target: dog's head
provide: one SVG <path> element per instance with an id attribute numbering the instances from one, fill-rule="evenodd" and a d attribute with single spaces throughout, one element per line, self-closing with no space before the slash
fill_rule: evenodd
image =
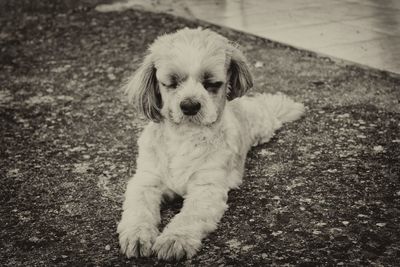
<path id="1" fill-rule="evenodd" d="M 231 100 L 244 94 L 252 85 L 252 78 L 243 55 L 234 44 L 224 37 L 210 30 L 192 29 L 182 29 L 175 33 L 162 36 L 156 39 L 150 47 L 142 65 L 134 74 L 126 86 L 129 99 L 135 103 L 137 110 L 153 121 L 158 122 L 166 119 L 176 124 L 189 123 L 200 125 L 210 125 L 218 121 L 224 109 L 226 100 Z"/>

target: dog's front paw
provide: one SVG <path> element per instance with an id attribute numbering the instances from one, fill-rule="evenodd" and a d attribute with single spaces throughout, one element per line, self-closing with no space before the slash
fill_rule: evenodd
<path id="1" fill-rule="evenodd" d="M 121 251 L 124 254 L 129 258 L 133 257 L 148 256 L 152 255 L 152 247 L 159 233 L 158 229 L 154 226 L 146 224 L 131 224 L 121 221 L 118 226 L 119 240 Z"/>
<path id="2" fill-rule="evenodd" d="M 169 260 L 172 259 L 176 259 L 178 260 L 185 256 L 188 258 L 190 258 L 195 255 L 197 251 L 201 245 L 201 240 L 196 239 L 189 235 L 182 233 L 172 232 L 174 233 L 163 233 L 157 237 L 156 241 L 152 249 L 157 253 L 159 259 Z"/>

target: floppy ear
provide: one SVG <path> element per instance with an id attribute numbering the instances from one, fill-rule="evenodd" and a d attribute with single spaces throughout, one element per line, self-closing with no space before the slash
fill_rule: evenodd
<path id="1" fill-rule="evenodd" d="M 228 70 L 229 83 L 228 87 L 229 91 L 227 95 L 228 100 L 232 100 L 237 97 L 244 95 L 248 89 L 250 89 L 253 85 L 253 79 L 248 67 L 246 63 L 246 60 L 242 52 L 238 48 L 236 44 L 230 43 L 229 48 L 231 54 L 231 58 Z"/>
<path id="2" fill-rule="evenodd" d="M 150 55 L 147 55 L 139 69 L 137 70 L 129 80 L 125 87 L 125 92 L 127 93 L 129 102 L 133 102 L 135 106 L 136 110 L 149 119 L 155 122 L 159 122 L 163 119 L 160 111 L 162 107 L 162 101 L 157 79 L 156 78 L 156 69 Z"/>

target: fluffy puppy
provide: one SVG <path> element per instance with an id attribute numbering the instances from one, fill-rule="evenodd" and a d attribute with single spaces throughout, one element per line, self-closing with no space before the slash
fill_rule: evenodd
<path id="1" fill-rule="evenodd" d="M 243 96 L 253 84 L 251 75 L 243 55 L 235 45 L 223 36 L 209 30 L 195 29 L 183 29 L 174 33 L 158 37 L 150 47 L 142 65 L 131 78 L 127 85 L 128 97 L 135 103 L 137 110 L 151 121 L 144 130 L 138 141 L 139 151 L 136 174 L 128 182 L 123 209 L 122 218 L 118 226 L 119 240 L 122 252 L 128 257 L 150 256 L 154 251 L 160 259 L 179 259 L 183 257 L 192 257 L 201 246 L 201 240 L 209 233 L 215 230 L 227 206 L 227 197 L 229 189 L 238 187 L 241 183 L 246 155 L 251 146 L 267 142 L 284 122 L 292 121 L 300 117 L 304 110 L 303 105 L 295 102 L 281 94 L 274 95 L 262 94 L 251 97 Z M 160 234 L 158 227 L 160 220 L 160 204 L 164 196 L 170 196 L 178 194 L 184 198 L 183 208 L 169 223 Z"/>

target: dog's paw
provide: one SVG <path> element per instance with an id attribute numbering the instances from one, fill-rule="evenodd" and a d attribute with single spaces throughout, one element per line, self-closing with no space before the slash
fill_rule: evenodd
<path id="1" fill-rule="evenodd" d="M 118 226 L 119 240 L 121 251 L 124 254 L 129 258 L 134 257 L 136 258 L 142 256 L 146 257 L 152 255 L 152 247 L 159 233 L 158 229 L 155 226 L 142 224 L 138 225 L 132 224 L 130 225 L 121 221 Z"/>
<path id="2" fill-rule="evenodd" d="M 163 233 L 157 237 L 155 244 L 153 246 L 154 251 L 157 255 L 159 259 L 169 260 L 174 259 L 178 260 L 184 257 L 190 258 L 194 256 L 201 245 L 201 240 L 196 239 L 186 234 L 173 232 L 175 233 Z"/>

